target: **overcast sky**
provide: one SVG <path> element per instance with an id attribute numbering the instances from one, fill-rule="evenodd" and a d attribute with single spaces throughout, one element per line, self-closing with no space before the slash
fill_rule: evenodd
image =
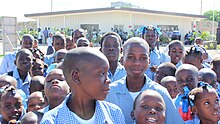
<path id="1" fill-rule="evenodd" d="M 134 5 L 138 6 L 145 9 L 162 11 L 175 12 L 193 14 L 200 14 L 201 2 L 201 0 L 5 0 L 0 0 L 0 16 L 14 16 L 18 17 L 18 20 L 23 20 L 24 16 L 24 14 L 33 13 L 51 12 L 51 1 L 52 1 L 53 5 L 52 10 L 55 11 L 75 10 L 82 9 L 101 8 L 110 7 L 112 2 L 120 1 L 133 4 Z M 214 7 L 216 10 L 220 10 L 220 0 L 202 0 L 202 8 L 203 12 L 207 11 L 208 10 L 212 10 Z"/>

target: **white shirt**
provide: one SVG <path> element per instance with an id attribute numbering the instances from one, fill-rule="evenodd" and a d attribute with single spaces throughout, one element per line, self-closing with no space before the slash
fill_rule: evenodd
<path id="1" fill-rule="evenodd" d="M 73 114 L 76 119 L 77 119 L 80 124 L 95 124 L 95 114 L 96 116 L 95 112 L 93 116 L 91 116 L 93 117 L 87 120 L 85 120 L 81 118 L 77 115 L 74 113 Z"/>

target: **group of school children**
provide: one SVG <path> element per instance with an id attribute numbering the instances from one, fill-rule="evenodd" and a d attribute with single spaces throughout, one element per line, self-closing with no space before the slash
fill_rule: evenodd
<path id="1" fill-rule="evenodd" d="M 76 29 L 71 36 L 66 37 L 61 34 L 55 34 L 51 37 L 52 43 L 52 47 L 48 48 L 48 55 L 44 55 L 38 47 L 38 43 L 30 34 L 26 34 L 22 37 L 21 48 L 13 53 L 5 55 L 0 66 L 0 124 L 101 124 L 105 123 L 110 124 L 192 124 L 220 124 L 220 104 L 219 100 L 220 92 L 220 56 L 212 59 L 203 46 L 203 40 L 197 37 L 194 44 L 187 50 L 181 41 L 177 40 L 171 41 L 168 46 L 168 55 L 155 47 L 160 31 L 156 26 L 151 25 L 141 28 L 141 37 L 134 37 L 129 39 L 123 44 L 120 36 L 115 32 L 106 32 L 102 37 L 100 41 L 100 49 L 93 48 L 90 42 L 86 39 L 86 35 L 83 29 Z"/>

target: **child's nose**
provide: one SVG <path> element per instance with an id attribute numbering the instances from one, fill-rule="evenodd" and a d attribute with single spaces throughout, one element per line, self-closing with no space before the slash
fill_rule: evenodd
<path id="1" fill-rule="evenodd" d="M 153 108 L 152 107 L 149 111 L 149 114 L 156 114 L 156 110 Z"/>
<path id="2" fill-rule="evenodd" d="M 53 81 L 52 79 L 52 84 L 56 84 L 60 82 L 56 79 L 54 79 Z"/>

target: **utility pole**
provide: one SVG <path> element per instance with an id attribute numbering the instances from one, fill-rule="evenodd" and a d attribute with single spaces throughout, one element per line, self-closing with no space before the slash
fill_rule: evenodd
<path id="1" fill-rule="evenodd" d="M 202 4 L 203 4 L 202 0 L 201 1 L 201 2 L 200 6 L 201 4 L 200 9 L 200 15 L 202 15 L 202 8 L 203 10 L 202 6 L 203 8 Z"/>
<path id="2" fill-rule="evenodd" d="M 53 10 L 52 11 L 53 6 L 53 0 L 51 0 L 51 13 Z"/>

